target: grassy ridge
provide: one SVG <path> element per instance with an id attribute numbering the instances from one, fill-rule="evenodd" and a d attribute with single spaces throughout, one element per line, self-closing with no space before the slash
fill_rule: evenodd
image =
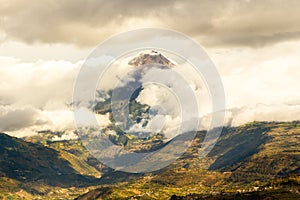
<path id="1" fill-rule="evenodd" d="M 33 199 L 30 197 L 38 197 L 44 199 L 72 198 L 79 195 L 81 199 L 99 198 L 110 199 L 164 199 L 177 198 L 186 199 L 208 197 L 212 199 L 224 198 L 220 195 L 227 195 L 225 199 L 233 198 L 240 193 L 247 195 L 261 195 L 256 198 L 274 197 L 278 199 L 299 198 L 299 194 L 300 139 L 300 122 L 254 122 L 240 127 L 225 127 L 215 147 L 206 158 L 199 159 L 199 150 L 206 132 L 199 131 L 192 145 L 183 156 L 174 163 L 166 168 L 156 172 L 138 175 L 116 172 L 102 165 L 86 151 L 79 141 L 66 141 L 52 142 L 46 141 L 42 143 L 57 153 L 57 158 L 67 161 L 70 168 L 78 175 L 101 177 L 98 182 L 80 187 L 64 187 L 52 186 L 44 182 L 38 186 L 30 181 L 18 180 L 12 177 L 8 179 L 6 174 L 2 174 L 0 191 L 0 195 L 6 194 L 5 199 L 14 198 L 16 199 L 23 195 L 25 199 Z M 4 185 L 5 179 L 8 184 Z M 100 188 L 109 188 L 104 190 Z M 13 140 L 20 140 L 15 138 Z"/>

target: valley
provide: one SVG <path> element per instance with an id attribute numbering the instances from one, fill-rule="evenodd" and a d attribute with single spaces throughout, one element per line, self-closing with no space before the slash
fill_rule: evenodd
<path id="1" fill-rule="evenodd" d="M 173 164 L 156 172 L 140 174 L 134 174 L 115 171 L 102 164 L 87 151 L 78 139 L 57 141 L 52 141 L 53 137 L 60 133 L 50 132 L 44 132 L 34 136 L 20 139 L 1 134 L 0 147 L 1 154 L 0 161 L 0 199 L 97 199 L 149 199 L 251 199 L 263 199 L 268 197 L 275 199 L 299 199 L 300 171 L 300 121 L 292 122 L 254 122 L 238 127 L 224 127 L 222 134 L 214 148 L 207 157 L 199 159 L 199 149 L 206 132 L 202 130 L 198 132 L 191 147 Z M 157 139 L 152 138 L 155 145 Z M 147 145 L 152 144 L 150 139 Z M 135 141 L 135 147 L 139 141 Z"/>

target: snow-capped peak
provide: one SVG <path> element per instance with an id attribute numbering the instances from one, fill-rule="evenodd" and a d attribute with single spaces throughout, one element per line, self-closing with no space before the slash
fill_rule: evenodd
<path id="1" fill-rule="evenodd" d="M 140 53 L 136 57 L 129 61 L 128 65 L 138 66 L 150 64 L 159 64 L 168 67 L 174 67 L 175 65 L 169 60 L 159 52 L 154 50 L 146 51 L 144 51 Z"/>

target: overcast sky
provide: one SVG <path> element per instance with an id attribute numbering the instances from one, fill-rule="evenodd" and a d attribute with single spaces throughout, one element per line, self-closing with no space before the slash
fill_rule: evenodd
<path id="1" fill-rule="evenodd" d="M 109 37 L 118 33 L 138 28 L 152 27 L 169 29 L 181 32 L 195 40 L 205 48 L 211 58 L 215 63 L 221 75 L 225 89 L 228 113 L 227 117 L 233 126 L 256 120 L 276 120 L 281 121 L 300 120 L 300 17 L 299 13 L 300 1 L 296 0 L 210 0 L 162 1 L 118 0 L 112 1 L 90 0 L 85 1 L 73 0 L 57 0 L 49 1 L 27 0 L 0 0 L 0 131 L 19 136 L 33 133 L 38 130 L 50 129 L 55 130 L 71 129 L 73 125 L 72 111 L 68 105 L 72 100 L 73 84 L 83 61 L 96 46 Z"/>

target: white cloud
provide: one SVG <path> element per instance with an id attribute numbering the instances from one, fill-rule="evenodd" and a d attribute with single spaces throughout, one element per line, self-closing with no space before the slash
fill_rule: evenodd
<path id="1" fill-rule="evenodd" d="M 23 62 L 20 60 L 9 57 L 0 57 L 0 105 L 1 103 L 0 116 L 1 120 L 0 129 L 13 135 L 30 135 L 34 134 L 39 130 L 61 130 L 74 128 L 73 121 L 73 114 L 68 105 L 72 100 L 72 94 L 73 84 L 80 66 L 80 62 L 74 64 L 66 61 L 49 61 Z"/>
<path id="2" fill-rule="evenodd" d="M 71 140 L 79 138 L 77 137 L 79 136 L 72 131 L 67 131 L 69 132 L 66 132 L 61 136 L 60 137 L 58 136 L 57 135 L 52 138 L 52 141 L 58 141 Z"/>
<path id="3" fill-rule="evenodd" d="M 210 49 L 209 54 L 216 63 L 222 78 L 224 85 L 228 112 L 227 117 L 227 122 L 233 125 L 238 125 L 255 120 L 259 121 L 263 120 L 267 121 L 276 120 L 283 121 L 300 119 L 299 109 L 300 101 L 300 73 L 299 69 L 300 63 L 300 42 L 286 42 L 258 49 L 244 48 L 229 49 L 219 48 Z M 10 57 L 0 57 L 0 125 L 1 131 L 6 131 L 17 136 L 32 134 L 39 130 L 62 130 L 74 128 L 73 113 L 68 105 L 72 100 L 73 85 L 82 62 L 73 63 L 65 61 L 46 61 L 26 62 Z M 173 112 L 165 117 L 165 124 L 170 124 L 165 127 L 165 132 L 171 133 L 173 128 L 177 127 L 178 121 L 176 108 L 180 109 L 175 98 L 171 99 L 166 91 L 162 92 L 159 88 L 152 86 L 144 89 L 139 97 L 139 101 L 153 105 L 162 105 L 165 109 Z M 199 110 L 201 110 L 201 116 L 209 113 L 211 106 L 206 90 L 194 74 L 187 71 L 185 65 L 181 63 L 178 70 L 189 82 L 199 101 Z M 103 89 L 113 87 L 122 75 L 126 75 L 130 69 L 127 64 L 128 60 L 119 60 L 103 80 Z M 102 127 L 110 123 L 107 116 L 97 116 Z M 154 121 L 152 127 L 157 129 L 161 126 Z M 203 118 L 202 125 L 206 123 Z"/>
<path id="4" fill-rule="evenodd" d="M 300 55 L 300 42 L 287 42 L 264 48 L 254 50 L 249 48 L 228 50 L 229 49 L 216 49 L 209 52 L 216 64 L 220 72 L 224 85 L 226 95 L 227 107 L 230 108 L 247 106 L 248 107 L 261 103 L 268 105 L 275 104 L 285 104 L 291 101 L 295 102 L 300 100 L 300 79 L 300 69 L 299 71 L 300 60 L 298 55 Z"/>
<path id="5" fill-rule="evenodd" d="M 48 107 L 65 108 L 67 103 L 71 103 L 72 99 L 72 92 L 73 84 L 80 66 L 80 62 L 75 64 L 65 61 L 48 61 L 26 62 L 25 63 L 13 58 L 0 57 L 0 71 L 1 75 L 0 80 L 0 99 L 3 104 L 8 104 L 31 105 L 38 108 L 48 109 Z"/>
<path id="6" fill-rule="evenodd" d="M 287 105 L 277 104 L 271 105 L 257 104 L 256 106 L 250 107 L 243 107 L 239 109 L 232 109 L 227 111 L 227 117 L 228 115 L 227 121 L 228 125 L 237 126 L 250 122 L 255 121 L 289 121 L 300 120 L 300 105 Z"/>

